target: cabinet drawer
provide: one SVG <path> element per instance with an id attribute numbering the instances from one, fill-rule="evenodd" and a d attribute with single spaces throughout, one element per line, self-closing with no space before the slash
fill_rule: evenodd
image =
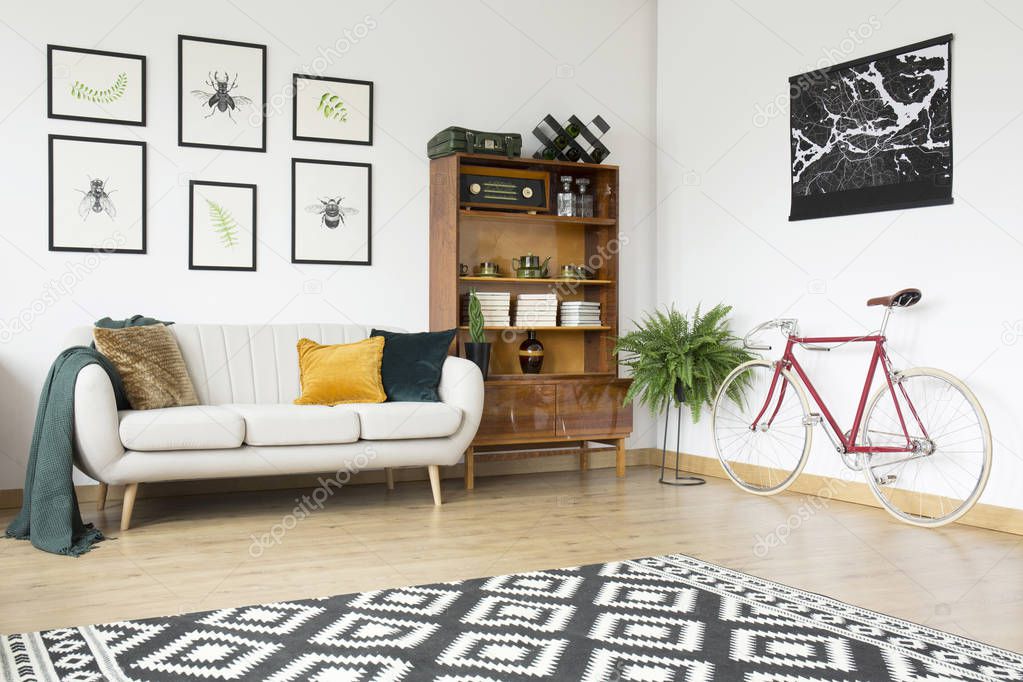
<path id="1" fill-rule="evenodd" d="M 629 385 L 628 381 L 615 380 L 606 382 L 565 383 L 557 385 L 557 437 L 569 437 L 579 435 L 628 435 L 632 430 L 632 406 L 623 406 L 622 402 Z"/>
<path id="2" fill-rule="evenodd" d="M 555 408 L 557 396 L 556 386 L 549 384 L 530 385 L 487 385 L 485 389 L 485 398 L 482 419 L 476 438 L 477 441 L 512 439 L 528 439 L 553 437 L 555 433 Z"/>

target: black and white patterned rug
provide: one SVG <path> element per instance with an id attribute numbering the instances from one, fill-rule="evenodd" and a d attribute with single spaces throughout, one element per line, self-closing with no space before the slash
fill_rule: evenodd
<path id="1" fill-rule="evenodd" d="M 546 679 L 597 682 L 704 682 L 712 680 L 755 682 L 927 682 L 973 680 L 1023 680 L 1023 656 L 680 555 L 668 556 L 230 609 L 7 636 L 0 639 L 0 680 L 53 680 L 228 680 L 386 682 L 412 680 L 479 682 Z"/>

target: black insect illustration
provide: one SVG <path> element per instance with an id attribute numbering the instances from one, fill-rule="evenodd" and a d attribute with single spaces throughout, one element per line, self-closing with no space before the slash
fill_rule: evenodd
<path id="1" fill-rule="evenodd" d="M 210 111 L 204 118 L 209 118 L 218 112 L 226 113 L 232 122 L 236 122 L 231 113 L 240 106 L 252 105 L 252 100 L 247 97 L 231 94 L 236 89 L 238 76 L 237 72 L 232 80 L 229 74 L 226 70 L 222 80 L 218 71 L 211 73 L 205 83 L 212 88 L 212 92 L 205 90 L 192 90 L 190 94 L 203 101 L 203 106 L 209 107 Z"/>
<path id="2" fill-rule="evenodd" d="M 345 216 L 353 216 L 359 213 L 358 209 L 342 206 L 340 202 L 344 201 L 344 197 L 339 196 L 336 198 L 318 199 L 320 203 L 307 206 L 306 211 L 320 214 L 321 218 L 321 225 L 330 229 L 334 229 L 345 223 Z"/>
<path id="3" fill-rule="evenodd" d="M 105 213 L 113 220 L 116 216 L 116 209 L 109 196 L 117 190 L 107 190 L 107 183 L 109 178 L 105 180 L 94 179 L 89 176 L 89 190 L 74 190 L 83 194 L 78 210 L 81 217 L 86 220 L 91 213 Z"/>

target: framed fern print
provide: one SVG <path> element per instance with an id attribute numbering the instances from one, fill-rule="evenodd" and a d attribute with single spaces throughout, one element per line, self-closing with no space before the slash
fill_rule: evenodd
<path id="1" fill-rule="evenodd" d="M 146 56 L 54 45 L 47 45 L 48 87 L 48 118 L 146 126 Z"/>
<path id="2" fill-rule="evenodd" d="M 293 139 L 300 140 L 366 145 L 373 145 L 373 82 L 311 75 L 293 74 Z"/>
<path id="3" fill-rule="evenodd" d="M 189 186 L 189 270 L 219 270 L 256 271 L 256 225 L 257 213 L 256 202 L 257 192 L 256 185 L 249 184 L 191 180 Z"/>

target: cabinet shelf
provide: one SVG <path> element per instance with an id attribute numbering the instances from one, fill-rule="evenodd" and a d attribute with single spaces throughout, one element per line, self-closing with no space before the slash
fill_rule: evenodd
<path id="1" fill-rule="evenodd" d="M 601 325 L 599 326 L 488 326 L 484 327 L 484 331 L 509 331 L 525 333 L 529 331 L 556 332 L 589 331 L 610 331 L 612 327 Z M 470 328 L 464 325 L 457 327 L 461 330 L 466 331 Z"/>
<path id="2" fill-rule="evenodd" d="M 608 286 L 614 283 L 612 280 L 600 279 L 590 279 L 546 278 L 492 277 L 460 276 L 460 281 L 477 283 L 484 282 L 488 283 L 515 284 L 562 284 L 585 285 Z"/>
<path id="3" fill-rule="evenodd" d="M 484 221 L 515 223 L 539 223 L 584 226 L 612 226 L 617 224 L 617 219 L 613 218 L 591 217 L 572 217 L 547 214 L 532 214 L 524 212 L 512 212 L 492 211 L 476 209 L 472 210 L 463 208 L 458 211 L 460 218 L 476 219 Z"/>

